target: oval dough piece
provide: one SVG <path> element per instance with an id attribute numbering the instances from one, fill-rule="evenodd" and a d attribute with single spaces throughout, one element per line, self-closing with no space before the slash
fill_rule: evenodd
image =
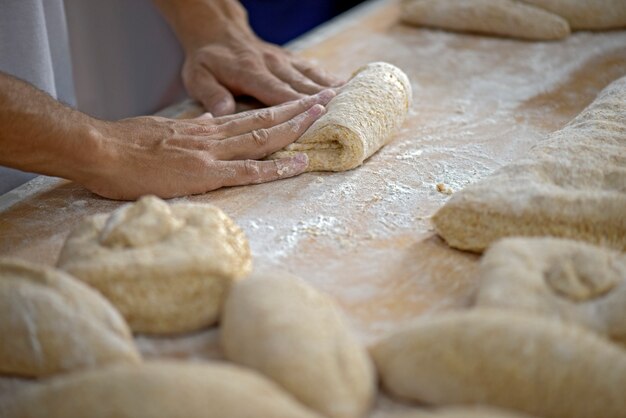
<path id="1" fill-rule="evenodd" d="M 351 335 L 338 309 L 331 300 L 296 278 L 286 275 L 272 276 L 268 275 L 245 280 L 237 284 L 231 292 L 225 305 L 221 328 L 221 344 L 226 358 L 234 362 L 257 370 L 274 380 L 304 404 L 328 417 L 337 418 L 354 418 L 363 416 L 372 403 L 375 392 L 375 377 L 372 364 L 366 351 Z"/>
<path id="2" fill-rule="evenodd" d="M 82 283 L 62 272 L 48 267 L 39 266 L 15 259 L 0 259 L 0 333 L 2 340 L 0 344 L 0 374 L 36 377 L 100 366 L 111 363 L 139 363 L 140 358 L 127 325 L 119 313 L 99 294 Z"/>
<path id="3" fill-rule="evenodd" d="M 529 3 L 563 17 L 568 21 L 572 29 L 607 29 L 622 28 L 626 27 L 626 1 L 622 0 L 524 0 L 524 2 Z"/>
<path id="4" fill-rule="evenodd" d="M 614 418 L 623 417 L 626 410 L 626 353 L 616 346 L 581 328 L 533 315 L 524 315 L 509 311 L 479 309 L 475 311 L 452 313 L 425 319 L 377 344 L 372 352 L 384 385 L 389 392 L 400 397 L 440 405 L 465 404 L 487 404 L 548 418 L 584 418 L 593 417 Z"/>
<path id="5" fill-rule="evenodd" d="M 487 177 L 454 194 L 451 198 L 432 218 L 437 231 L 450 246 L 460 249 L 480 252 L 499 239 L 511 236 L 549 236 L 573 239 L 626 251 L 626 116 L 626 76 L 604 89 L 592 104 L 566 126 L 535 145 L 524 158 L 503 167 Z"/>
<path id="6" fill-rule="evenodd" d="M 242 418 L 254 417 L 291 418 L 317 418 L 316 414 L 304 408 L 270 381 L 257 374 L 231 365 L 203 362 L 176 363 L 172 362 L 156 362 L 137 367 L 111 367 L 62 377 L 22 390 L 0 407 L 0 416 L 7 418 L 169 418 Z"/>
<path id="7" fill-rule="evenodd" d="M 585 326 L 599 333 L 626 344 L 626 255 L 580 242 L 550 238 L 509 238 L 496 243 L 486 252 L 481 261 L 481 282 L 476 298 L 476 304 L 481 306 L 519 310 L 556 317 L 562 320 Z"/>
<path id="8" fill-rule="evenodd" d="M 232 281 L 245 275 L 251 270 L 251 257 L 247 239 L 239 227 L 218 208 L 210 205 L 179 203 L 170 205 L 153 196 L 147 196 L 132 204 L 126 205 L 109 215 L 103 214 L 87 218 L 70 234 L 59 256 L 58 266 L 101 291 L 120 311 L 127 320 L 133 331 L 152 334 L 165 334 L 191 331 L 214 324 L 217 320 L 226 293 Z"/>
<path id="9" fill-rule="evenodd" d="M 308 154 L 309 164 L 307 171 L 345 171 L 359 166 L 368 158 L 390 141 L 403 122 L 411 104 L 412 96 L 411 85 L 407 77 L 399 68 L 384 62 L 369 63 L 356 71 L 351 79 L 326 106 L 326 113 L 316 121 L 296 142 L 268 157 L 272 159 L 288 157 L 301 153 Z"/>
<path id="10" fill-rule="evenodd" d="M 423 26 L 466 32 L 471 32 L 533 40 L 556 40 L 566 38 L 570 33 L 570 28 L 568 22 L 559 16 L 537 7 L 513 0 L 403 0 L 401 18 L 406 23 Z"/>

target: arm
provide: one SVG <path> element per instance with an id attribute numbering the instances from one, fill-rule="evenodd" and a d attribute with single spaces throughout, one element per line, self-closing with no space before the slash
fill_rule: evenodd
<path id="1" fill-rule="evenodd" d="M 320 92 L 325 88 L 342 84 L 337 79 L 323 72 L 304 60 L 279 47 L 260 41 L 249 27 L 245 10 L 236 0 L 153 0 L 175 32 L 185 51 L 185 62 L 182 74 L 184 82 L 189 94 L 204 105 L 206 109 L 216 115 L 232 113 L 235 108 L 234 95 L 245 94 L 253 97 L 268 105 L 274 105 Z"/>
<path id="2" fill-rule="evenodd" d="M 45 93 L 22 81 L 0 72 L 0 165 L 27 171 L 66 178 L 82 184 L 93 192 L 105 197 L 117 199 L 134 199 L 145 194 L 155 194 L 163 198 L 202 193 L 222 187 L 265 182 L 297 175 L 305 170 L 308 162 L 305 156 L 272 161 L 256 161 L 296 140 L 324 111 L 323 107 L 335 94 L 328 90 L 314 96 L 279 106 L 220 118 L 204 115 L 196 119 L 176 120 L 157 117 L 139 117 L 110 122 L 96 119 L 61 104 Z"/>

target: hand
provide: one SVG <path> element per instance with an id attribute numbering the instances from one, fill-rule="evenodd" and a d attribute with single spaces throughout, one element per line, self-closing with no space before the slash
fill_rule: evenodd
<path id="1" fill-rule="evenodd" d="M 298 139 L 311 124 L 325 112 L 324 106 L 336 94 L 331 90 L 325 90 L 319 94 L 279 106 L 216 118 L 206 114 L 195 119 L 175 120 L 158 117 L 137 117 L 114 122 L 98 122 L 95 128 L 100 154 L 105 156 L 91 172 L 80 182 L 95 193 L 108 198 L 124 200 L 134 199 L 146 194 L 153 194 L 165 198 L 202 193 L 222 187 L 261 183 L 294 176 L 303 172 L 309 163 L 306 155 L 301 154 L 295 157 L 268 161 L 255 161 L 283 148 Z"/>

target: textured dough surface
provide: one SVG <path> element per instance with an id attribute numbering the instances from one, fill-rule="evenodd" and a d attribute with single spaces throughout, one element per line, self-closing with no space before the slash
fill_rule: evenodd
<path id="1" fill-rule="evenodd" d="M 549 316 L 584 326 L 622 343 L 626 343 L 626 255 L 581 242 L 550 238 L 509 238 L 496 243 L 489 248 L 481 260 L 481 280 L 475 303 L 479 306 L 520 310 Z"/>
<path id="2" fill-rule="evenodd" d="M 209 362 L 195 363 L 156 362 L 134 367 L 111 367 L 62 377 L 19 392 L 0 406 L 0 416 L 6 418 L 227 418 L 271 417 L 276 418 L 315 418 L 319 416 L 300 405 L 270 381 L 255 373 L 230 365 Z"/>
<path id="3" fill-rule="evenodd" d="M 602 92 L 594 102 L 566 126 L 534 146 L 524 158 L 501 168 L 484 179 L 455 194 L 432 218 L 437 231 L 451 247 L 480 252 L 496 240 L 509 236 L 550 236 L 575 239 L 606 246 L 622 251 L 626 251 L 626 77 L 613 83 Z"/>
<path id="4" fill-rule="evenodd" d="M 251 268 L 251 257 L 247 239 L 239 227 L 216 206 L 182 203 L 169 205 L 156 197 L 147 196 L 132 204 L 126 205 L 109 215 L 103 214 L 87 218 L 70 234 L 59 256 L 58 266 L 96 288 L 116 306 L 127 320 L 134 332 L 160 334 L 192 331 L 215 323 L 231 282 L 247 274 Z"/>
<path id="5" fill-rule="evenodd" d="M 422 26 L 503 36 L 533 40 L 553 40 L 565 38 L 570 35 L 570 28 L 568 22 L 559 16 L 537 7 L 514 0 L 403 0 L 401 18 L 406 23 Z"/>
<path id="6" fill-rule="evenodd" d="M 28 263 L 19 259 L 0 259 L 0 370 L 2 374 L 37 377 L 101 366 L 111 363 L 124 363 L 131 364 L 140 362 L 140 358 L 127 325 L 121 316 L 110 303 L 94 290 L 61 271 Z"/>
<path id="7" fill-rule="evenodd" d="M 221 328 L 221 344 L 226 358 L 236 363 L 255 369 L 274 380 L 304 404 L 326 416 L 334 418 L 353 418 L 362 417 L 370 406 L 375 395 L 375 378 L 373 366 L 365 349 L 352 336 L 339 310 L 331 300 L 297 278 L 288 275 L 260 276 L 239 282 L 232 290 L 225 305 Z"/>
<path id="8" fill-rule="evenodd" d="M 607 29 L 622 28 L 626 27 L 626 1 L 622 0 L 524 0 L 527 4 L 532 4 L 563 17 L 568 21 L 572 29 Z"/>
<path id="9" fill-rule="evenodd" d="M 390 141 L 403 122 L 411 104 L 412 96 L 411 85 L 407 77 L 399 68 L 385 62 L 375 62 L 358 69 L 351 79 L 326 106 L 327 112 L 315 122 L 296 142 L 268 157 L 273 159 L 287 157 L 303 152 L 309 156 L 309 165 L 306 171 L 344 171 L 360 166 L 368 158 Z"/>
<path id="10" fill-rule="evenodd" d="M 510 311 L 477 309 L 472 311 L 450 313 L 422 320 L 382 341 L 373 348 L 373 355 L 385 387 L 392 395 L 437 405 L 472 404 L 486 404 L 519 411 L 545 418 L 586 418 L 590 417 L 623 418 L 626 410 L 626 353 L 617 346 L 584 329 L 534 315 L 525 315 Z"/>

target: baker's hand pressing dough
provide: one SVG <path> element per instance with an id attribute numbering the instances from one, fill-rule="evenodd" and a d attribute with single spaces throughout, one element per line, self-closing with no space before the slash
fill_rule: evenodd
<path id="1" fill-rule="evenodd" d="M 475 303 L 480 306 L 511 309 L 552 316 L 568 322 L 579 324 L 626 344 L 626 255 L 584 243 L 568 240 L 549 238 L 510 238 L 498 242 L 488 249 L 481 261 L 481 280 Z"/>
<path id="2" fill-rule="evenodd" d="M 453 247 L 465 250 L 482 251 L 496 240 L 510 236 L 550 236 L 575 239 L 626 251 L 626 175 L 624 165 L 626 150 L 626 76 L 603 90 L 592 104 L 566 126 L 534 146 L 525 157 L 498 170 L 491 175 L 455 194 L 432 218 L 438 233 Z"/>
<path id="3" fill-rule="evenodd" d="M 83 373 L 77 373 L 49 381 L 20 391 L 0 406 L 0 415 L 4 418 L 207 418 L 247 418 L 251 417 L 284 418 L 318 418 L 320 417 L 299 404 L 270 381 L 255 373 L 235 366 L 212 362 L 152 362 L 141 366 L 127 367 L 109 367 Z"/>
<path id="4" fill-rule="evenodd" d="M 127 325 L 119 313 L 98 293 L 63 272 L 47 267 L 39 266 L 15 259 L 0 259 L 0 374 L 37 377 L 101 366 L 111 363 L 122 363 L 131 364 L 140 362 L 140 358 Z"/>
<path id="5" fill-rule="evenodd" d="M 515 0 L 403 0 L 401 18 L 405 23 L 422 26 L 446 29 L 455 31 L 470 32 L 532 40 L 555 40 L 567 37 L 570 33 L 570 27 L 567 21 L 559 16 L 537 7 Z"/>
<path id="6" fill-rule="evenodd" d="M 296 278 L 286 275 L 272 276 L 266 275 L 241 281 L 234 286 L 225 304 L 221 327 L 221 345 L 227 359 L 257 370 L 274 380 L 304 404 L 325 416 L 333 418 L 355 418 L 364 416 L 371 404 L 375 395 L 375 377 L 373 367 L 366 351 L 351 334 L 339 310 L 331 300 Z"/>
<path id="7" fill-rule="evenodd" d="M 218 208 L 210 205 L 179 203 L 170 205 L 155 197 L 147 196 L 132 204 L 125 205 L 111 214 L 96 215 L 85 220 L 70 234 L 59 256 L 58 266 L 98 289 L 119 309 L 135 332 L 161 334 L 192 331 L 215 323 L 231 281 L 245 276 L 251 270 L 251 255 L 246 237 L 239 227 Z"/>
<path id="8" fill-rule="evenodd" d="M 399 68 L 385 62 L 376 62 L 367 65 L 357 70 L 350 81 L 338 91 L 337 95 L 327 104 L 326 113 L 310 126 L 300 139 L 283 150 L 270 155 L 271 159 L 290 157 L 300 153 L 307 153 L 309 160 L 307 171 L 344 171 L 357 167 L 392 139 L 395 132 L 401 125 L 404 120 L 412 101 L 412 92 L 411 85 L 407 77 Z"/>
<path id="9" fill-rule="evenodd" d="M 444 314 L 423 319 L 377 344 L 372 351 L 385 388 L 395 396 L 437 405 L 470 404 L 485 404 L 520 411 L 541 417 L 558 418 L 623 418 L 626 410 L 626 353 L 617 346 L 582 328 L 539 316 L 492 309 L 478 309 L 471 311 Z"/>

